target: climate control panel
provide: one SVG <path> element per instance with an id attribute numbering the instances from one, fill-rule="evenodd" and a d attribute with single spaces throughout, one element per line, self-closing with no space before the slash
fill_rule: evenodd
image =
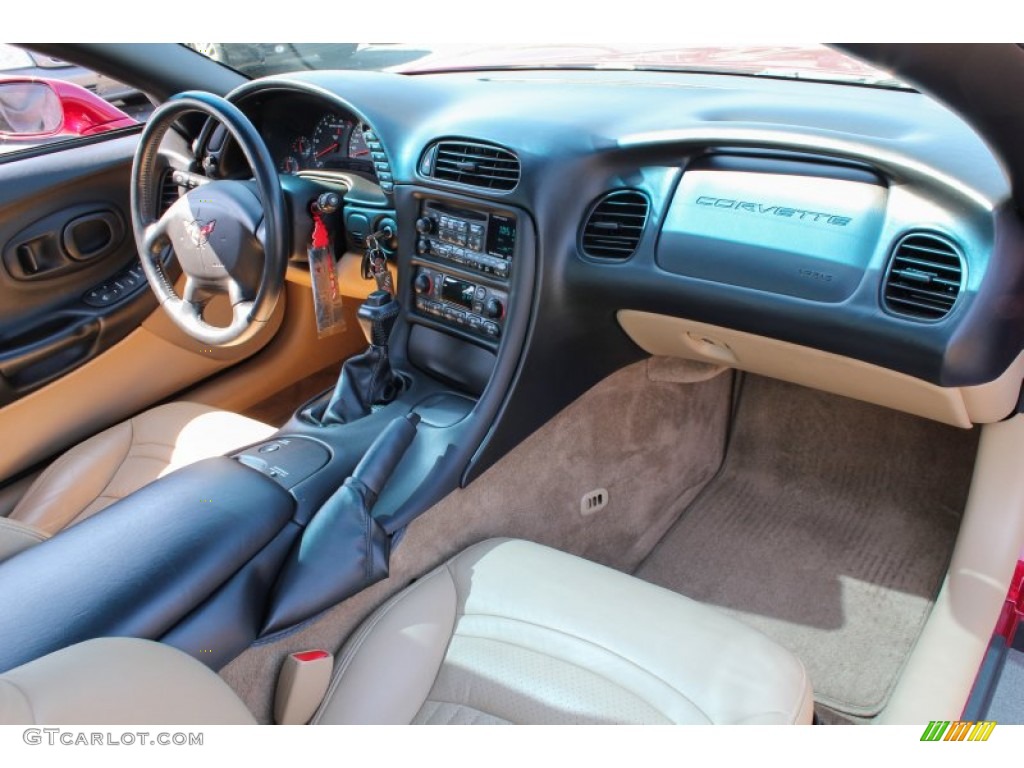
<path id="1" fill-rule="evenodd" d="M 445 324 L 459 328 L 482 337 L 497 340 L 502 336 L 508 303 L 508 295 L 506 291 L 472 282 L 437 269 L 417 265 L 413 276 L 414 305 L 417 312 Z"/>

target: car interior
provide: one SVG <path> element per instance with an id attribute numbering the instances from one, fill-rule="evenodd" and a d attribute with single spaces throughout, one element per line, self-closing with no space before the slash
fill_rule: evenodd
<path id="1" fill-rule="evenodd" d="M 412 72 L 327 68 L 248 77 L 190 46 L 93 43 L 27 46 L 139 88 L 156 106 L 144 125 L 0 155 L 0 645 L 0 723 L 491 723 L 914 724 L 938 719 L 1024 722 L 1024 638 L 1015 635 L 1024 540 L 1021 391 L 1024 377 L 1023 105 L 1006 101 L 1007 87 L 1024 85 L 1024 49 L 1016 45 L 839 45 L 833 50 L 898 77 L 898 86 L 688 69 L 444 66 Z"/>

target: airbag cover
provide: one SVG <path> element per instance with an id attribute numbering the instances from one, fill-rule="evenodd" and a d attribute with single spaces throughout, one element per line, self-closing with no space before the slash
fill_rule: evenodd
<path id="1" fill-rule="evenodd" d="M 686 276 L 824 302 L 841 302 L 854 293 L 876 248 L 885 216 L 886 188 L 882 185 L 844 179 L 798 175 L 698 169 L 685 172 L 669 208 L 657 248 L 656 262 L 665 270 Z"/>

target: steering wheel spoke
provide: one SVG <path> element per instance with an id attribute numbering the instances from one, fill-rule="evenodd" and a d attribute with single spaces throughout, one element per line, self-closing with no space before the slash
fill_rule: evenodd
<path id="1" fill-rule="evenodd" d="M 164 217 L 145 226 L 142 239 L 143 240 L 142 249 L 144 253 L 154 258 L 158 258 L 164 250 L 171 244 L 167 232 L 167 222 Z"/>

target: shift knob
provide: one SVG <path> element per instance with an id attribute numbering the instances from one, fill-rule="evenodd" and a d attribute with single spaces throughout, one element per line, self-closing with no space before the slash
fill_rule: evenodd
<path id="1" fill-rule="evenodd" d="M 370 343 L 377 346 L 386 346 L 395 322 L 400 312 L 400 305 L 388 291 L 378 290 L 371 293 L 360 307 L 357 314 L 360 320 L 370 324 Z"/>

